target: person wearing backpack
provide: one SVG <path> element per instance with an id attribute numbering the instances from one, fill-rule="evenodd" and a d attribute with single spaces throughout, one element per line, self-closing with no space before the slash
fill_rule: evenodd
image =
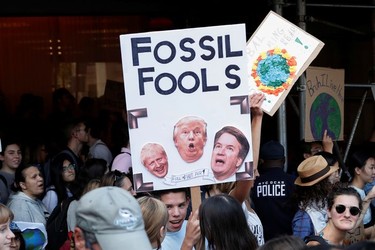
<path id="1" fill-rule="evenodd" d="M 315 235 L 307 236 L 305 240 L 307 246 L 324 245 L 332 245 L 338 247 L 342 247 L 346 245 L 345 239 L 347 232 L 349 232 L 356 227 L 357 222 L 360 218 L 362 207 L 362 201 L 358 193 L 354 188 L 342 186 L 343 187 L 336 187 L 328 194 L 327 203 L 327 207 L 328 221 L 326 226 L 319 232 Z"/>
<path id="2" fill-rule="evenodd" d="M 45 195 L 42 200 L 44 204 L 47 208 L 50 214 L 58 204 L 60 204 L 69 197 L 73 196 L 70 189 L 70 186 L 74 181 L 76 177 L 77 166 L 75 165 L 74 160 L 69 154 L 60 154 L 55 157 L 51 163 L 51 186 L 47 187 Z"/>
<path id="3" fill-rule="evenodd" d="M 111 163 L 112 163 L 113 159 L 112 153 L 110 149 L 104 141 L 100 139 L 100 133 L 101 131 L 98 124 L 98 121 L 94 120 L 90 120 L 87 122 L 88 130 L 88 139 L 87 146 L 89 147 L 88 152 L 87 159 L 95 158 L 104 159 L 106 162 L 108 167 Z"/>
<path id="4" fill-rule="evenodd" d="M 49 243 L 46 249 L 51 250 L 70 249 L 73 241 L 73 233 L 76 223 L 75 212 L 77 208 L 77 204 L 80 197 L 87 192 L 97 187 L 99 187 L 101 178 L 108 169 L 105 160 L 93 158 L 87 160 L 81 171 L 77 174 L 75 181 L 71 183 L 70 188 L 73 196 L 69 197 L 62 201 L 61 205 L 56 207 L 50 216 L 47 222 L 47 230 Z"/>

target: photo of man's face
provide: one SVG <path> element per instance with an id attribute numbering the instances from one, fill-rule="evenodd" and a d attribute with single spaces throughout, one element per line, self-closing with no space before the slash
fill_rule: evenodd
<path id="1" fill-rule="evenodd" d="M 189 116 L 183 118 L 177 122 L 174 128 L 173 138 L 176 147 L 182 159 L 186 162 L 191 163 L 197 161 L 203 155 L 204 147 L 207 141 L 206 124 L 204 120 L 198 117 Z"/>
<path id="2" fill-rule="evenodd" d="M 153 143 L 149 143 L 144 146 L 143 147 L 141 151 L 141 161 L 142 163 L 147 169 L 150 173 L 159 178 L 162 178 L 166 176 L 168 172 L 168 158 L 166 153 L 164 149 L 160 144 Z"/>
<path id="3" fill-rule="evenodd" d="M 215 178 L 220 181 L 229 178 L 235 174 L 242 164 L 249 150 L 249 146 L 248 142 L 246 138 L 242 132 L 236 128 L 228 126 L 217 132 L 215 136 L 214 145 L 211 158 L 211 168 Z M 241 145 L 240 141 L 243 143 Z"/>

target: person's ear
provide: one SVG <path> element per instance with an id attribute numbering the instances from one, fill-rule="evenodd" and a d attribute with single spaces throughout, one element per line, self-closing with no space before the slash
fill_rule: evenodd
<path id="1" fill-rule="evenodd" d="M 190 197 L 187 196 L 186 199 L 186 203 L 190 203 Z"/>
<path id="2" fill-rule="evenodd" d="M 25 182 L 19 182 L 19 187 L 20 185 L 21 190 L 26 190 L 27 188 Z"/>
<path id="3" fill-rule="evenodd" d="M 162 226 L 159 231 L 160 237 L 160 242 L 162 242 L 163 241 L 165 236 L 166 236 L 166 227 L 164 226 Z"/>
<path id="4" fill-rule="evenodd" d="M 75 227 L 74 232 L 74 239 L 75 249 L 78 250 L 86 250 L 86 244 L 83 231 L 78 227 Z"/>
<path id="5" fill-rule="evenodd" d="M 327 209 L 327 215 L 328 219 L 331 219 L 332 218 L 331 209 Z"/>
<path id="6" fill-rule="evenodd" d="M 5 158 L 1 153 L 0 155 L 0 161 L 4 161 L 5 159 Z"/>
<path id="7" fill-rule="evenodd" d="M 354 170 L 355 174 L 360 175 L 361 171 L 361 168 L 357 167 L 356 166 Z"/>

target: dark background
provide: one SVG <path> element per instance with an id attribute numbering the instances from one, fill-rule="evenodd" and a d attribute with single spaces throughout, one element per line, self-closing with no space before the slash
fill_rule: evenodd
<path id="1" fill-rule="evenodd" d="M 311 65 L 315 66 L 345 69 L 345 84 L 367 84 L 375 81 L 374 59 L 375 1 L 356 0 L 326 1 L 313 0 L 309 1 L 269 1 L 265 0 L 243 1 L 238 0 L 224 1 L 144 1 L 140 0 L 72 1 L 53 0 L 49 1 L 21 1 L 1 1 L 0 8 L 0 89 L 8 98 L 11 109 L 14 109 L 21 94 L 28 91 L 34 91 L 43 96 L 49 96 L 54 88 L 53 73 L 55 63 L 75 61 L 114 61 L 121 62 L 118 36 L 126 32 L 141 32 L 145 31 L 200 27 L 240 23 L 245 23 L 248 39 L 250 37 L 270 10 L 274 10 L 293 23 L 304 22 L 307 32 L 321 40 L 326 44 Z M 346 87 L 345 92 L 345 117 L 344 132 L 345 142 L 339 142 L 344 150 L 356 120 L 362 97 L 369 88 Z M 287 137 L 291 152 L 297 151 L 299 144 L 298 90 L 295 86 L 286 100 Z M 362 113 L 359 119 L 353 144 L 358 144 L 368 139 L 375 125 L 375 115 L 374 98 L 370 91 L 365 100 Z M 40 59 L 39 54 L 48 50 L 48 44 L 42 44 L 51 36 L 62 36 L 65 43 L 62 49 L 63 56 L 53 58 L 46 55 Z M 262 141 L 278 137 L 277 113 L 272 117 L 265 115 L 263 128 Z M 80 24 L 71 29 L 69 16 L 77 22 L 80 18 L 89 24 L 81 25 L 86 29 L 83 34 Z M 299 15 L 298 3 L 305 7 L 305 15 Z M 21 42 L 23 47 L 17 47 L 17 41 Z"/>

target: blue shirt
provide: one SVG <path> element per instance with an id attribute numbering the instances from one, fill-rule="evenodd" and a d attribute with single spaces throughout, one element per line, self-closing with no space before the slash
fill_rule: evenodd
<path id="1" fill-rule="evenodd" d="M 306 236 L 313 235 L 315 234 L 314 227 L 314 226 L 311 219 L 309 215 L 305 210 L 299 209 L 296 213 L 292 221 L 292 223 L 293 235 L 299 237 L 300 237 L 303 241 Z"/>

